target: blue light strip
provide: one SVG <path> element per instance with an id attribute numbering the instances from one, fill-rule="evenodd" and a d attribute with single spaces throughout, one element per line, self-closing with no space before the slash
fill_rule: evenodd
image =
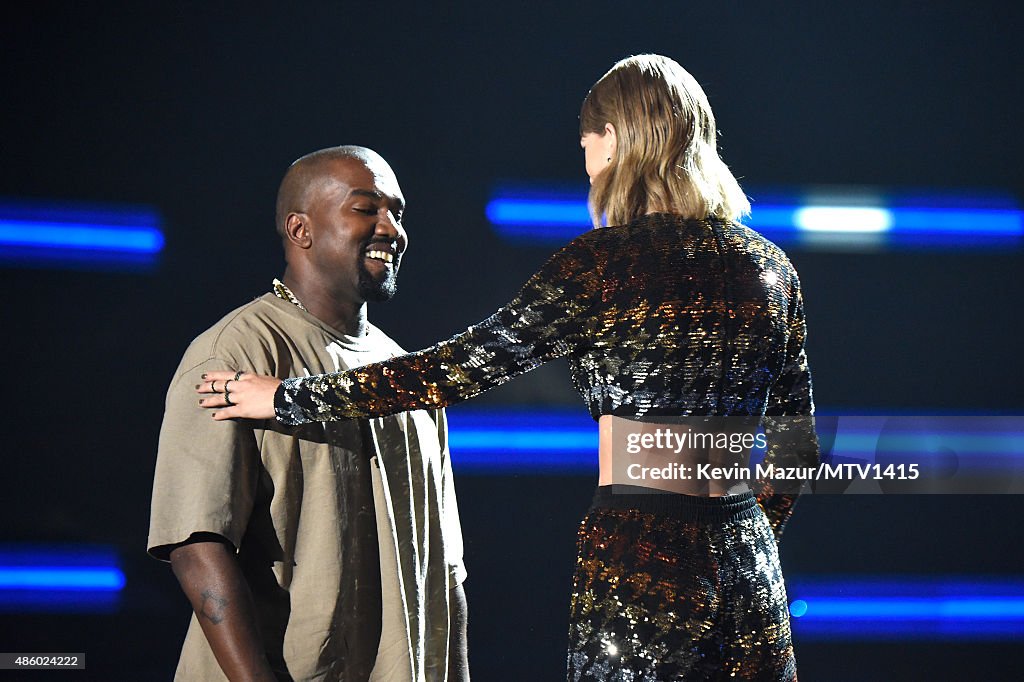
<path id="1" fill-rule="evenodd" d="M 507 197 L 494 199 L 487 204 L 486 213 L 489 221 L 496 226 L 526 226 L 530 225 L 563 226 L 576 229 L 589 226 L 591 222 L 586 199 L 552 200 Z"/>
<path id="2" fill-rule="evenodd" d="M 56 265 L 64 263 L 123 264 L 152 262 L 163 249 L 165 242 L 159 215 L 149 208 L 13 202 L 0 202 L 0 256 L 5 262 Z"/>
<path id="3" fill-rule="evenodd" d="M 41 611 L 59 612 L 68 611 L 109 611 L 116 609 L 120 594 L 126 584 L 126 577 L 118 565 L 116 551 L 106 547 L 71 545 L 0 545 L 0 610 L 10 612 Z"/>
<path id="4" fill-rule="evenodd" d="M 500 473 L 529 472 L 543 474 L 572 473 L 590 473 L 595 472 L 598 441 L 597 425 L 584 410 L 539 412 L 535 411 L 481 411 L 456 407 L 448 411 L 449 427 L 449 443 L 453 464 L 460 473 Z"/>
<path id="5" fill-rule="evenodd" d="M 808 603 L 802 599 L 803 606 L 794 611 L 791 604 L 791 614 L 802 613 L 801 617 L 825 619 L 849 619 L 872 620 L 897 618 L 907 620 L 930 620 L 939 619 L 1024 620 L 1024 597 L 984 598 L 882 598 L 868 599 L 819 597 Z"/>
<path id="6" fill-rule="evenodd" d="M 592 432 L 586 431 L 551 432 L 543 431 L 519 431 L 500 428 L 494 429 L 462 429 L 451 437 L 454 447 L 478 452 L 491 451 L 504 452 L 510 450 L 521 451 L 568 452 L 588 449 L 592 452 L 597 444 L 596 429 Z"/>
<path id="7" fill-rule="evenodd" d="M 760 201 L 755 191 L 748 225 L 776 239 L 808 241 L 828 237 L 830 244 L 845 243 L 861 244 L 881 237 L 886 243 L 935 244 L 987 244 L 993 241 L 1019 240 L 1024 234 L 1024 214 L 1013 200 L 1000 196 L 944 196 L 880 197 L 863 195 L 841 189 L 819 190 L 805 195 L 766 193 Z M 565 242 L 589 229 L 591 224 L 584 191 L 573 194 L 555 190 L 547 194 L 538 190 L 499 190 L 486 207 L 487 218 L 501 236 L 516 241 L 543 242 Z"/>
<path id="8" fill-rule="evenodd" d="M 8 246 L 131 252 L 150 254 L 158 253 L 164 246 L 163 234 L 156 228 L 104 226 L 68 223 L 53 223 L 6 220 L 0 219 L 0 244 Z"/>
<path id="9" fill-rule="evenodd" d="M 908 639 L 1024 639 L 1024 581 L 1004 579 L 967 579 L 963 577 L 923 576 L 914 579 L 858 578 L 821 580 L 794 578 L 789 581 L 790 613 L 795 636 L 811 639 L 881 639 L 897 637 Z"/>
<path id="10" fill-rule="evenodd" d="M 125 577 L 119 569 L 112 567 L 79 567 L 35 566 L 28 568 L 16 568 L 0 567 L 0 589 L 37 590 L 83 590 L 116 591 L 122 589 L 125 584 Z"/>

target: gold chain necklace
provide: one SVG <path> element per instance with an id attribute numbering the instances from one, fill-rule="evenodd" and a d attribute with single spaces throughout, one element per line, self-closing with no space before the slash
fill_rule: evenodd
<path id="1" fill-rule="evenodd" d="M 305 306 L 298 300 L 290 289 L 281 281 L 275 278 L 273 281 L 273 291 L 276 296 L 293 304 L 303 311 L 308 312 Z"/>

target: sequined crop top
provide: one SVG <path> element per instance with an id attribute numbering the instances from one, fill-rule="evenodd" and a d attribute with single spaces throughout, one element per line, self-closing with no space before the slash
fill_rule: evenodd
<path id="1" fill-rule="evenodd" d="M 557 357 L 567 356 L 574 384 L 595 419 L 606 414 L 627 417 L 710 415 L 813 415 L 812 385 L 804 345 L 806 331 L 803 304 L 797 273 L 781 249 L 744 225 L 711 219 L 693 220 L 670 214 L 650 214 L 625 225 L 590 230 L 556 252 L 509 303 L 482 322 L 430 348 L 345 372 L 284 380 L 275 397 L 277 419 L 286 424 L 382 416 L 406 410 L 439 408 L 467 399 Z M 810 427 L 776 435 L 767 455 L 798 451 L 805 462 L 817 457 L 817 440 Z M 789 504 L 783 504 L 782 517 L 788 516 Z"/>

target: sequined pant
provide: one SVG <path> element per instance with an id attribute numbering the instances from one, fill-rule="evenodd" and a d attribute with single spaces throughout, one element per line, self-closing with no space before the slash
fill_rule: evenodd
<path id="1" fill-rule="evenodd" d="M 727 680 L 793 681 L 797 679 L 785 590 L 776 544 L 766 518 L 750 492 L 721 498 L 666 494 L 612 494 L 610 486 L 598 488 L 594 503 L 579 529 L 577 564 L 573 584 L 568 661 L 568 681 L 633 682 Z"/>

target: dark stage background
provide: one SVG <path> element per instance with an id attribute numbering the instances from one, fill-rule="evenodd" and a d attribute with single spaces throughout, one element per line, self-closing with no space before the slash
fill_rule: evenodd
<path id="1" fill-rule="evenodd" d="M 1020 4 L 1011 3 L 673 3 L 567 4 L 563 5 L 319 3 L 281 9 L 183 2 L 165 6 L 38 4 L 6 12 L 0 28 L 3 62 L 1 195 L 11 198 L 146 204 L 162 212 L 167 245 L 158 268 L 138 273 L 59 269 L 7 263 L 0 269 L 3 297 L 2 355 L 6 368 L 2 542 L 97 543 L 116 546 L 129 582 L 115 614 L 0 614 L 0 652 L 85 651 L 88 671 L 34 674 L 30 679 L 170 680 L 189 610 L 168 568 L 144 556 L 150 489 L 165 388 L 187 342 L 227 311 L 264 292 L 283 266 L 272 218 L 277 181 L 294 157 L 341 142 L 368 145 L 388 158 L 405 189 L 410 243 L 396 300 L 371 308 L 371 319 L 410 349 L 427 345 L 491 314 L 542 263 L 550 248 L 507 245 L 490 230 L 483 208 L 494 186 L 507 181 L 586 183 L 577 130 L 578 107 L 589 87 L 616 59 L 642 52 L 660 52 L 678 59 L 705 87 L 718 118 L 723 157 L 747 186 L 859 185 L 934 190 L 988 189 L 1022 195 Z M 810 330 L 808 343 L 819 407 L 850 411 L 1020 413 L 1024 405 L 1020 364 L 1021 250 L 790 253 L 803 279 Z M 576 524 L 587 506 L 596 476 L 469 476 L 456 473 L 467 549 L 471 657 L 475 680 L 556 681 L 564 671 L 564 638 Z M 802 501 L 781 549 L 786 574 L 1018 574 L 1024 561 L 1020 508 L 1016 497 L 850 497 L 810 498 Z M 1020 642 L 804 642 L 796 639 L 802 680 L 932 680 L 1007 679 L 1020 665 Z M 494 391 L 479 404 L 582 408 L 560 363 Z"/>

